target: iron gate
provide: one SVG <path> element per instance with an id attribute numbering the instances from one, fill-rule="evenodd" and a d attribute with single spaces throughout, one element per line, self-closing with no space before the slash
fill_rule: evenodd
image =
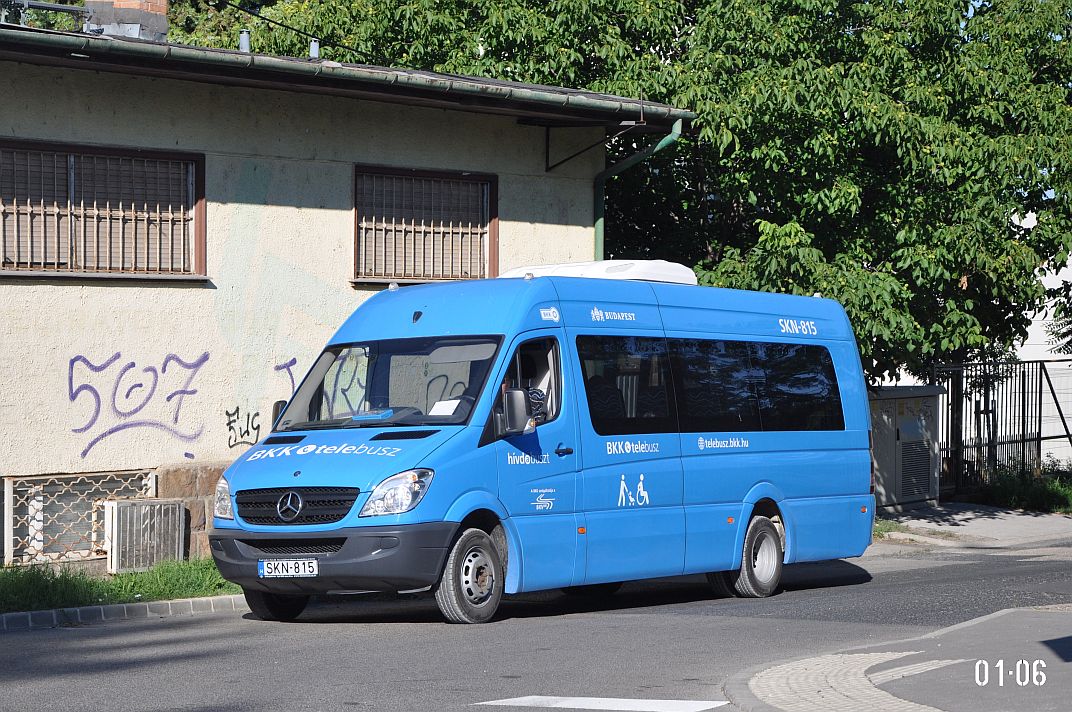
<path id="1" fill-rule="evenodd" d="M 1046 361 L 969 363 L 937 366 L 933 372 L 933 383 L 945 387 L 945 394 L 939 397 L 939 451 L 941 459 L 941 489 L 943 494 L 970 492 L 978 489 L 996 473 L 1004 471 L 1022 474 L 1040 474 L 1044 458 L 1050 456 L 1065 459 L 1072 456 L 1072 436 L 1066 416 L 1072 411 L 1072 359 Z"/>

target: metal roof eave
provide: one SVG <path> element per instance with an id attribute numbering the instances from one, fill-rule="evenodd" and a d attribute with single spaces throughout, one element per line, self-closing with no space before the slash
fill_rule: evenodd
<path id="1" fill-rule="evenodd" d="M 555 125 L 606 125 L 643 119 L 648 130 L 663 130 L 677 120 L 692 121 L 696 114 L 666 105 L 583 91 L 425 72 L 262 55 L 74 33 L 66 33 L 0 26 L 0 60 L 152 76 L 227 85 L 333 95 L 403 104 L 515 116 L 534 124 L 543 121 Z"/>

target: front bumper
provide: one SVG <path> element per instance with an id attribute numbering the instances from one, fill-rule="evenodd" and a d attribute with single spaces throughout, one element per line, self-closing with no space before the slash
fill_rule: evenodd
<path id="1" fill-rule="evenodd" d="M 435 522 L 398 526 L 373 526 L 314 532 L 252 532 L 240 530 L 216 529 L 209 533 L 210 548 L 216 564 L 224 578 L 245 588 L 280 594 L 308 594 L 335 591 L 401 591 L 429 587 L 438 581 L 448 550 L 458 527 L 457 522 Z M 303 559 L 318 558 L 319 576 L 310 578 L 258 578 L 258 561 L 262 559 Z"/>

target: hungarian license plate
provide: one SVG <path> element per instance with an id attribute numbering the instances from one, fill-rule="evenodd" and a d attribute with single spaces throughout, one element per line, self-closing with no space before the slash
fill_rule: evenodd
<path id="1" fill-rule="evenodd" d="M 258 574 L 259 578 L 282 577 L 317 577 L 319 572 L 317 559 L 303 559 L 299 560 L 258 560 Z"/>

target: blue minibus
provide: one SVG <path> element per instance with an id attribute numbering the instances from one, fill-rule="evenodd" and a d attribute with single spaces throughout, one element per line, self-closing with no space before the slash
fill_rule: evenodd
<path id="1" fill-rule="evenodd" d="M 256 618 L 291 621 L 303 611 L 311 595 L 431 590 L 446 620 L 476 624 L 492 618 L 505 594 L 560 588 L 575 594 L 610 594 L 624 581 L 703 573 L 718 594 L 763 597 L 778 591 L 783 564 L 860 556 L 871 542 L 873 511 L 869 410 L 858 349 L 845 311 L 831 299 L 698 287 L 690 269 L 668 263 L 612 261 L 519 270 L 495 279 L 389 288 L 365 301 L 339 328 L 274 421 L 272 432 L 225 470 L 216 490 L 210 548 L 222 576 L 240 585 Z"/>

